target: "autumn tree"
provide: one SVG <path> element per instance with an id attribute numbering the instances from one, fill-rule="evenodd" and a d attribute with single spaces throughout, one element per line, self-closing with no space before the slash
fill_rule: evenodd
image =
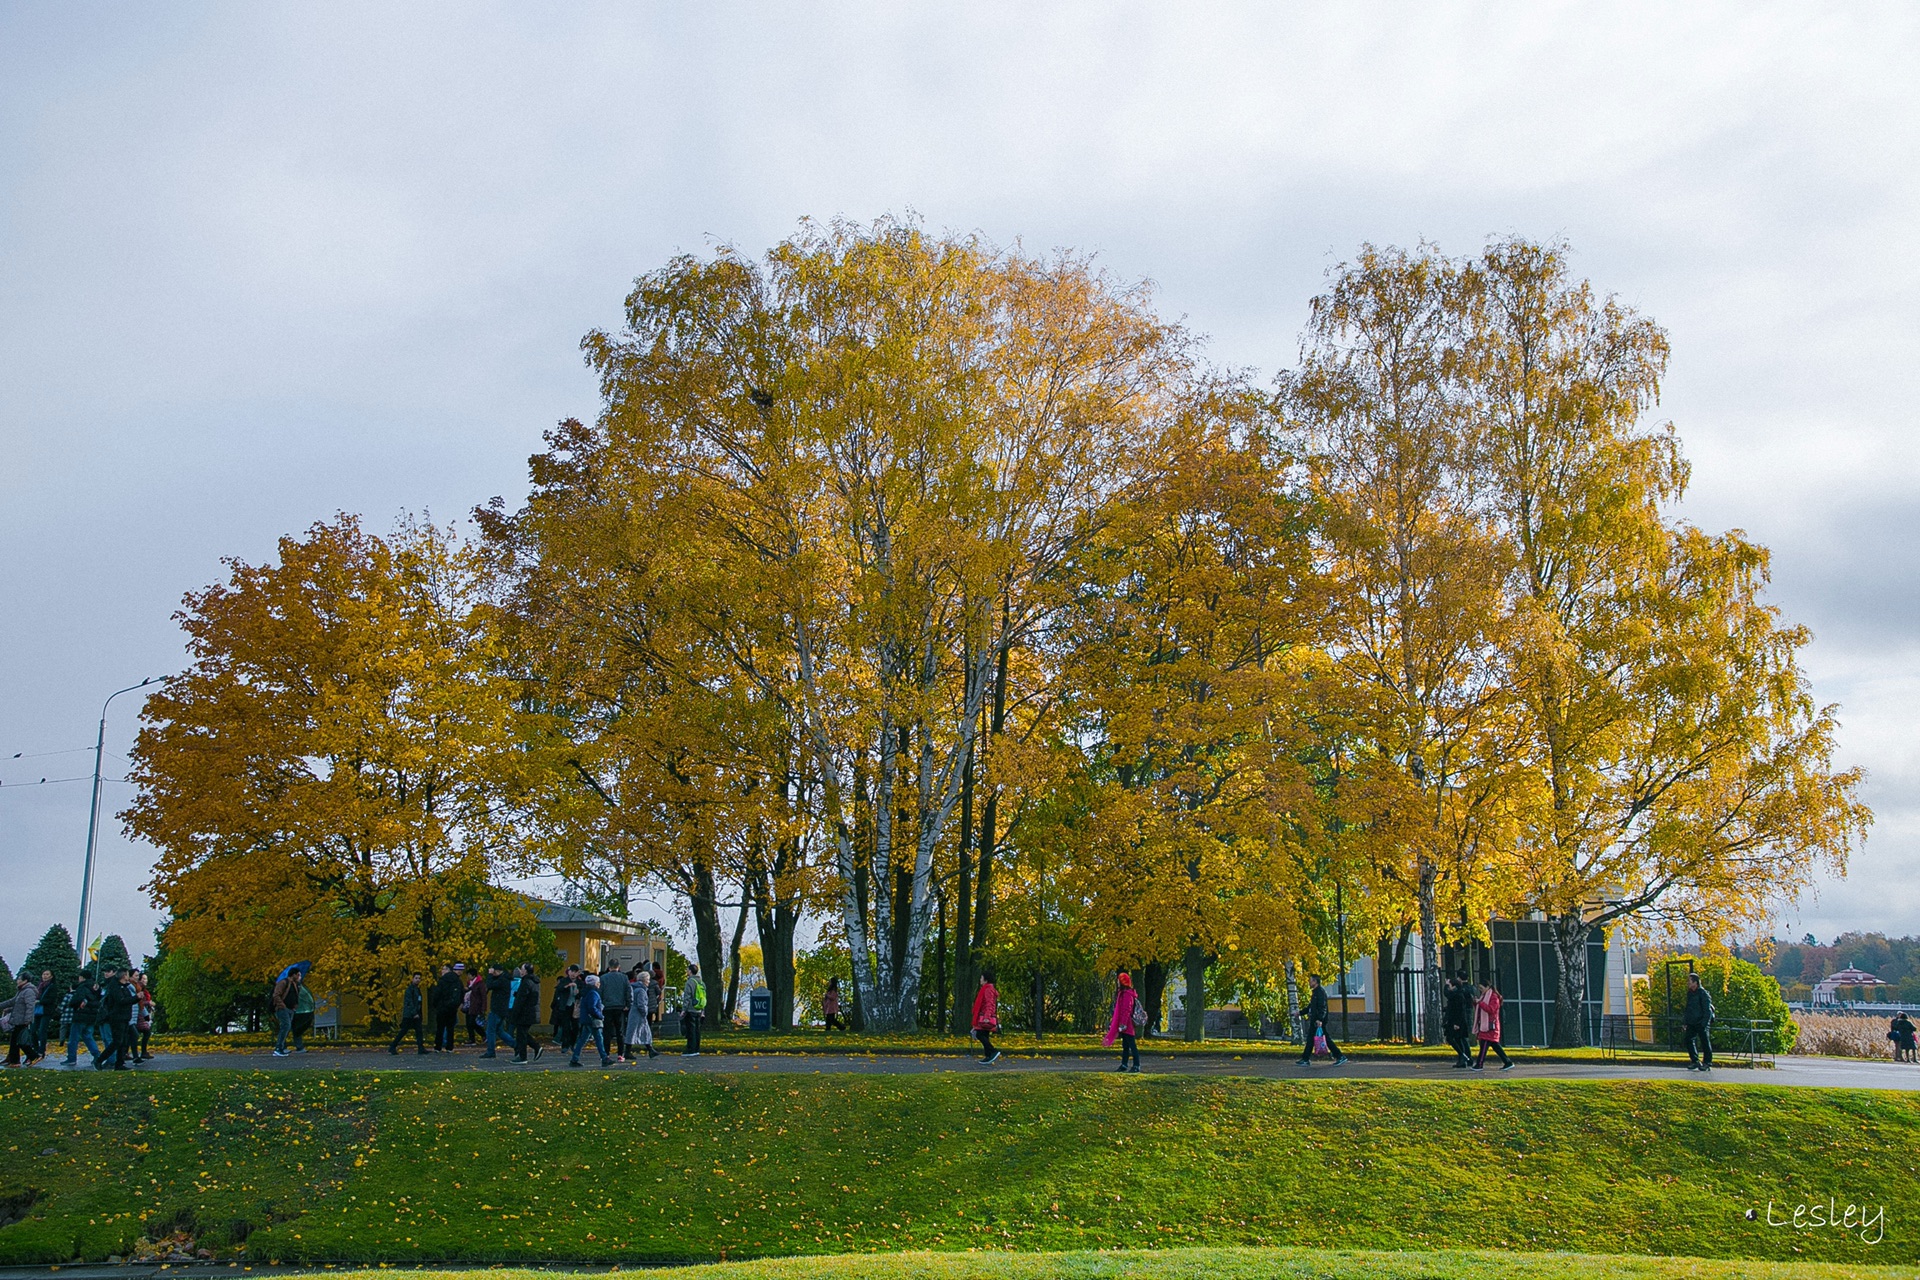
<path id="1" fill-rule="evenodd" d="M 871 228 L 811 225 L 757 263 L 725 250 L 710 260 L 680 259 L 638 282 L 621 333 L 589 335 L 586 350 L 601 375 L 608 408 L 568 461 L 594 477 L 588 500 L 618 520 L 664 511 L 671 535 L 651 540 L 646 554 L 671 556 L 676 642 L 654 665 L 685 685 L 707 680 L 742 689 L 782 723 L 774 755 L 746 773 L 766 795 L 802 802 L 829 855 L 837 930 L 849 946 L 857 1007 L 875 1030 L 914 1024 L 935 903 L 936 859 L 964 807 L 961 859 L 978 858 L 971 887 L 988 884 L 1001 815 L 981 739 L 1004 730 L 1005 683 L 1019 648 L 1070 594 L 1061 569 L 1089 536 L 1126 471 L 1126 446 L 1180 376 L 1178 341 L 1129 291 L 1116 289 L 1077 259 L 1035 260 L 966 238 L 933 238 L 910 223 L 884 221 Z M 636 540 L 620 536 L 611 557 L 580 551 L 580 575 L 620 575 Z M 979 890 L 963 950 L 984 930 L 991 892 Z M 770 822 L 768 832 L 793 841 L 792 823 Z M 534 504 L 564 500 L 543 489 Z"/>
<path id="2" fill-rule="evenodd" d="M 1385 976 L 1403 965 L 1410 932 L 1416 925 L 1429 955 L 1424 967 L 1423 1038 L 1440 1043 L 1441 975 L 1435 950 L 1455 927 L 1445 907 L 1457 907 L 1470 935 L 1490 907 L 1478 869 L 1493 853 L 1486 838 L 1515 787 L 1507 673 L 1503 663 L 1505 547 L 1491 524 L 1477 458 L 1472 398 L 1464 384 L 1468 293 L 1461 266 L 1425 247 L 1412 251 L 1365 246 L 1353 262 L 1335 269 L 1327 290 L 1313 301 L 1300 370 L 1283 383 L 1284 403 L 1300 432 L 1315 505 L 1316 556 L 1329 602 L 1320 641 L 1352 696 L 1348 721 L 1326 744 L 1344 757 L 1337 771 L 1343 791 L 1362 790 L 1366 815 L 1343 814 L 1342 835 L 1356 841 L 1380 894 L 1410 904 L 1410 916 L 1379 902 L 1381 998 L 1391 998 Z"/>
<path id="3" fill-rule="evenodd" d="M 1736 531 L 1713 536 L 1666 516 L 1684 490 L 1688 472 L 1671 428 L 1645 425 L 1668 357 L 1667 336 L 1653 323 L 1573 277 L 1558 247 L 1510 239 L 1491 245 L 1472 271 L 1468 380 L 1482 441 L 1479 462 L 1509 564 L 1504 587 L 1516 620 L 1507 646 L 1532 796 L 1519 821 L 1513 865 L 1530 903 L 1551 920 L 1559 970 L 1553 1043 L 1584 1044 L 1588 936 L 1623 918 L 1666 923 L 1702 937 L 1761 919 L 1780 898 L 1803 888 L 1818 865 L 1837 870 L 1871 817 L 1856 795 L 1860 774 L 1834 766 L 1835 709 L 1814 704 L 1797 656 L 1810 637 L 1764 600 L 1768 553 Z"/>
<path id="4" fill-rule="evenodd" d="M 1164 438 L 1160 466 L 1132 492 L 1100 555 L 1089 559 L 1072 656 L 1074 729 L 1101 784 L 1077 867 L 1088 912 L 1117 965 L 1183 963 L 1189 995 L 1188 1039 L 1201 1038 L 1207 969 L 1217 957 L 1243 955 L 1273 968 L 1305 948 L 1300 907 L 1299 835 L 1319 827 L 1318 809 L 1295 730 L 1318 657 L 1308 639 L 1301 597 L 1307 546 L 1297 502 L 1286 489 L 1284 465 L 1255 399 L 1228 384 L 1197 400 Z M 1157 1011 L 1159 973 L 1150 973 L 1148 1004 Z"/>
<path id="5" fill-rule="evenodd" d="M 149 893 L 172 916 L 168 941 L 221 973 L 263 981 L 290 961 L 311 959 L 320 988 L 363 990 L 379 1013 L 398 1000 L 404 973 L 454 958 L 552 959 L 552 939 L 536 926 L 527 900 L 493 887 L 492 872 L 501 859 L 500 765 L 511 757 L 513 684 L 500 674 L 475 610 L 487 591 L 483 566 L 473 549 L 431 524 L 407 522 L 382 539 L 345 516 L 278 543 L 278 563 L 229 562 L 228 581 L 189 595 L 177 618 L 187 634 L 192 665 L 146 703 L 130 770 L 139 794 L 124 816 L 130 833 L 159 848 Z"/>

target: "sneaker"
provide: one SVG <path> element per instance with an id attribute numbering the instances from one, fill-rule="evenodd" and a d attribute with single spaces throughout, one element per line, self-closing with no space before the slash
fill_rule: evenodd
<path id="1" fill-rule="evenodd" d="M 388 1051 L 391 1056 L 398 1056 L 399 1051 L 397 1047 L 390 1047 Z"/>
<path id="2" fill-rule="evenodd" d="M 1344 1054 L 1335 1059 L 1333 1065 L 1337 1066 L 1345 1064 L 1348 1059 Z"/>
<path id="3" fill-rule="evenodd" d="M 492 1052 L 483 1052 L 477 1056 L 483 1059 L 494 1059 L 497 1055 Z"/>
<path id="4" fill-rule="evenodd" d="M 609 1068 L 612 1064 L 611 1059 L 603 1059 L 601 1063 L 602 1069 Z"/>
<path id="5" fill-rule="evenodd" d="M 585 1065 L 577 1059 L 574 1059 L 569 1062 L 569 1066 L 573 1068 L 581 1068 Z"/>
<path id="6" fill-rule="evenodd" d="M 541 1056 L 543 1052 L 542 1046 L 536 1044 L 532 1046 L 534 1060 L 538 1060 Z"/>
<path id="7" fill-rule="evenodd" d="M 1001 1059 L 1002 1053 L 997 1050 L 985 1061 L 989 1064 L 995 1063 Z"/>
<path id="8" fill-rule="evenodd" d="M 429 1056 L 429 1051 L 425 1049 L 419 1049 L 415 1051 L 417 1056 Z"/>
<path id="9" fill-rule="evenodd" d="M 1687 1071 L 1692 1072 L 1697 1072 L 1701 1070 L 1701 1067 L 1697 1064 L 1689 1064 L 1686 1068 Z"/>
<path id="10" fill-rule="evenodd" d="M 279 1058 L 284 1058 L 290 1056 L 289 1052 L 284 1050 L 274 1050 L 272 1056 Z"/>
<path id="11" fill-rule="evenodd" d="M 1484 1071 L 1484 1065 L 1476 1063 L 1471 1065 L 1469 1069 L 1476 1071 Z"/>
<path id="12" fill-rule="evenodd" d="M 650 1060 L 660 1056 L 658 1050 L 651 1046 L 648 1046 L 648 1054 Z"/>

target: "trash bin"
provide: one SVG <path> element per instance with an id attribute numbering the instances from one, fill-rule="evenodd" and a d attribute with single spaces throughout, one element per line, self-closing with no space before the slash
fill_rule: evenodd
<path id="1" fill-rule="evenodd" d="M 762 1032 L 771 1031 L 772 1002 L 771 991 L 762 987 L 751 990 L 749 1000 L 749 1031 Z"/>

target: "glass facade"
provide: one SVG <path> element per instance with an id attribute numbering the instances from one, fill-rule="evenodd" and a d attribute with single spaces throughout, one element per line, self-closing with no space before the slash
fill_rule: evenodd
<path id="1" fill-rule="evenodd" d="M 1558 963 L 1549 922 L 1494 920 L 1490 924 L 1493 976 L 1503 997 L 1502 1027 L 1504 1043 L 1520 1046 L 1547 1046 L 1551 1040 L 1555 988 L 1558 981 Z M 1607 961 L 1606 940 L 1597 933 L 1589 940 L 1585 1013 L 1587 1044 L 1600 1044 Z"/>

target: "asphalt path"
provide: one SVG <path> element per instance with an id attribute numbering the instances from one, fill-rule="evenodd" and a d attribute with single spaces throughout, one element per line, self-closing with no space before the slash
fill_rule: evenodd
<path id="1" fill-rule="evenodd" d="M 1281 1079 L 1370 1079 L 1489 1082 L 1514 1079 L 1597 1080 L 1677 1080 L 1704 1085 L 1733 1083 L 1825 1088 L 1863 1088 L 1920 1091 L 1920 1066 L 1844 1059 L 1781 1056 L 1771 1068 L 1726 1065 L 1698 1074 L 1665 1061 L 1527 1061 L 1526 1050 L 1513 1050 L 1515 1069 L 1502 1072 L 1491 1058 L 1485 1071 L 1458 1070 L 1447 1057 L 1354 1058 L 1339 1066 L 1323 1061 L 1304 1067 L 1285 1055 L 1159 1055 L 1142 1051 L 1143 1074 Z M 994 1073 L 1011 1072 L 1086 1073 L 1115 1070 L 1114 1056 L 1008 1055 L 988 1066 L 965 1054 L 760 1054 L 732 1052 L 691 1056 L 665 1051 L 659 1058 L 601 1069 L 589 1054 L 583 1069 L 632 1074 L 652 1072 L 858 1074 Z M 408 1049 L 395 1056 L 371 1048 L 321 1048 L 277 1059 L 268 1050 L 163 1054 L 133 1070 L 166 1072 L 215 1068 L 284 1071 L 335 1069 L 479 1072 L 570 1071 L 567 1055 L 550 1048 L 526 1065 L 515 1064 L 508 1055 L 483 1060 L 477 1050 L 420 1054 Z M 52 1053 L 35 1070 L 88 1070 L 84 1055 L 78 1068 L 64 1068 Z"/>

